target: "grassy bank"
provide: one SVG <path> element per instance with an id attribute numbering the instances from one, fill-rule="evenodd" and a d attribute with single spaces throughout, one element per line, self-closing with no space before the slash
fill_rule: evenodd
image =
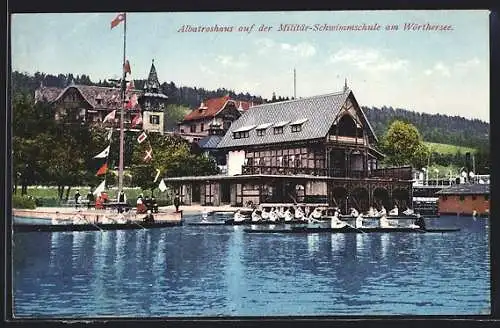
<path id="1" fill-rule="evenodd" d="M 58 192 L 57 187 L 52 187 L 30 186 L 28 188 L 27 195 L 31 196 L 37 200 L 37 206 L 59 206 L 65 203 L 64 196 L 62 203 L 58 198 Z M 141 193 L 145 196 L 151 196 L 151 191 L 144 191 L 139 188 L 123 188 L 129 203 L 135 204 L 136 199 Z M 155 189 L 153 194 L 160 206 L 171 205 L 171 192 L 168 190 L 164 192 L 159 191 L 159 189 Z M 69 195 L 69 199 L 74 199 L 74 195 L 78 189 L 83 198 L 85 198 L 90 189 L 87 187 L 72 187 Z M 116 187 L 106 191 L 111 199 L 116 199 L 118 191 Z M 21 195 L 21 191 L 19 186 L 16 197 Z"/>
<path id="2" fill-rule="evenodd" d="M 476 151 L 474 148 L 458 146 L 449 144 L 436 143 L 430 142 L 423 142 L 430 148 L 431 152 L 435 152 L 443 154 L 455 154 L 460 151 L 463 155 L 467 152 L 471 152 L 472 153 Z"/>

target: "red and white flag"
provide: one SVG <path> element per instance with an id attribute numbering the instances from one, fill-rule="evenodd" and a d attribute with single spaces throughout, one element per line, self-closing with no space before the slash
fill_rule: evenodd
<path id="1" fill-rule="evenodd" d="M 128 109 L 133 109 L 138 103 L 138 99 L 136 94 L 133 94 L 129 99 L 127 102 L 125 107 Z"/>
<path id="2" fill-rule="evenodd" d="M 128 60 L 126 60 L 124 64 L 124 72 L 127 73 L 131 74 L 131 69 L 130 64 Z"/>
<path id="3" fill-rule="evenodd" d="M 106 115 L 103 121 L 103 123 L 107 122 L 109 120 L 114 120 L 115 118 L 116 110 L 113 110 L 113 111 Z"/>
<path id="4" fill-rule="evenodd" d="M 146 154 L 144 158 L 144 161 L 148 161 L 152 159 L 152 148 L 149 148 L 149 150 L 146 150 Z"/>
<path id="5" fill-rule="evenodd" d="M 98 171 L 97 170 L 96 176 L 98 176 L 106 174 L 108 167 L 106 162 L 105 164 L 100 167 Z"/>
<path id="6" fill-rule="evenodd" d="M 137 138 L 137 140 L 139 144 L 143 142 L 147 137 L 146 133 L 144 132 L 142 132 Z"/>
<path id="7" fill-rule="evenodd" d="M 111 22 L 111 29 L 112 29 L 118 25 L 123 21 L 125 21 L 126 17 L 126 14 L 124 13 L 119 13 Z"/>
<path id="8" fill-rule="evenodd" d="M 109 154 L 110 148 L 110 146 L 107 146 L 109 147 L 105 147 L 107 148 L 105 149 L 100 153 L 97 155 L 93 157 L 95 158 L 107 158 Z"/>
<path id="9" fill-rule="evenodd" d="M 133 118 L 132 123 L 132 127 L 136 127 L 135 126 L 143 123 L 142 116 L 140 112 Z"/>

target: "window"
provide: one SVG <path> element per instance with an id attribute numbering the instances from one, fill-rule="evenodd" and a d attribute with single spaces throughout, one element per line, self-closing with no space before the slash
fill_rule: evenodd
<path id="1" fill-rule="evenodd" d="M 472 200 L 476 200 L 477 196 L 476 198 L 476 195 L 473 195 L 472 198 Z"/>
<path id="2" fill-rule="evenodd" d="M 283 128 L 282 126 L 280 127 L 274 127 L 274 134 L 283 134 Z"/>
<path id="3" fill-rule="evenodd" d="M 298 132 L 302 131 L 302 125 L 291 125 L 291 132 Z"/>
<path id="4" fill-rule="evenodd" d="M 459 197 L 460 201 L 464 201 L 465 200 L 465 196 L 464 195 L 460 195 L 460 199 Z"/>
<path id="5" fill-rule="evenodd" d="M 196 125 L 191 125 L 190 128 L 190 132 L 192 133 L 196 132 Z"/>
<path id="6" fill-rule="evenodd" d="M 180 129 L 180 133 L 184 133 L 184 129 Z"/>
<path id="7" fill-rule="evenodd" d="M 238 132 L 234 132 L 233 134 L 233 138 L 236 139 L 245 138 L 249 138 L 249 131 L 242 131 Z"/>
<path id="8" fill-rule="evenodd" d="M 204 131 L 204 123 L 201 123 L 200 126 L 200 130 L 203 131 Z"/>
<path id="9" fill-rule="evenodd" d="M 447 196 L 442 196 L 442 200 L 445 201 L 447 201 Z"/>
<path id="10" fill-rule="evenodd" d="M 150 118 L 150 124 L 159 124 L 159 115 L 151 115 Z"/>
<path id="11" fill-rule="evenodd" d="M 265 131 L 267 130 L 264 129 L 260 129 L 256 130 L 257 137 L 258 136 L 263 136 L 265 135 Z"/>

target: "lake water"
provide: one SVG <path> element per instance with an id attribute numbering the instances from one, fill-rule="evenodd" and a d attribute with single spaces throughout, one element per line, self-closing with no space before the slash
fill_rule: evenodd
<path id="1" fill-rule="evenodd" d="M 16 233 L 13 237 L 13 311 L 16 318 L 35 318 L 138 317 L 338 315 L 469 315 L 490 313 L 490 260 L 488 219 L 464 217 L 443 217 L 427 221 L 429 226 L 462 228 L 460 232 L 430 234 L 404 233 L 332 234 L 246 234 L 241 226 L 186 226 L 147 230 L 92 232 Z M 199 219 L 190 217 L 186 221 Z"/>

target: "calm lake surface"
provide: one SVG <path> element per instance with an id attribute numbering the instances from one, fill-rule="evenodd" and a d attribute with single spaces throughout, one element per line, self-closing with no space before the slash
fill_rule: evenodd
<path id="1" fill-rule="evenodd" d="M 94 232 L 15 233 L 13 237 L 13 310 L 16 318 L 78 318 L 107 316 L 130 317 L 204 316 L 353 315 L 469 315 L 490 313 L 490 259 L 488 218 L 442 217 L 428 220 L 429 227 L 460 227 L 461 232 L 428 234 L 408 233 L 333 234 L 246 234 L 243 226 L 186 226 L 147 230 Z M 196 220 L 200 217 L 187 217 L 186 222 Z"/>

